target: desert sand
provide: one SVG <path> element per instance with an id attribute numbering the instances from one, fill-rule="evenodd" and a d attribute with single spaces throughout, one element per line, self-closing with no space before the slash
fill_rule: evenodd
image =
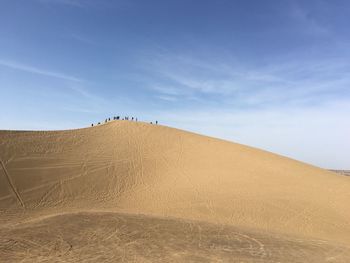
<path id="1" fill-rule="evenodd" d="M 229 262 L 350 262 L 350 177 L 341 175 L 259 149 L 163 126 L 129 121 L 113 121 L 106 124 L 84 129 L 60 131 L 0 131 L 0 262 Z"/>

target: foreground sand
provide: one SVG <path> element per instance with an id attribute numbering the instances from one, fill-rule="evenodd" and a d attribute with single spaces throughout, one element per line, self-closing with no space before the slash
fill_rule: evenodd
<path id="1" fill-rule="evenodd" d="M 350 262 L 350 178 L 267 152 L 241 145 L 165 127 L 133 122 L 119 121 L 91 128 L 67 131 L 29 132 L 0 131 L 0 262 L 46 262 L 74 262 L 80 260 L 95 262 L 108 261 L 167 262 L 217 262 Z"/>

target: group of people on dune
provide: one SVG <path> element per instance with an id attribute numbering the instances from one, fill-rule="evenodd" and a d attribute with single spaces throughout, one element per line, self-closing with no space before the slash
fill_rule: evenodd
<path id="1" fill-rule="evenodd" d="M 134 117 L 131 117 L 131 118 L 128 116 L 123 117 L 119 116 L 115 116 L 112 118 L 106 118 L 104 122 L 105 123 L 106 123 L 112 120 L 125 120 L 136 121 L 137 123 L 138 119 L 139 118 Z M 101 125 L 101 122 L 98 122 L 97 125 Z M 158 124 L 158 122 L 156 119 L 155 124 Z M 92 122 L 91 127 L 95 126 L 94 125 Z M 150 122 L 150 124 L 153 124 L 153 122 Z"/>

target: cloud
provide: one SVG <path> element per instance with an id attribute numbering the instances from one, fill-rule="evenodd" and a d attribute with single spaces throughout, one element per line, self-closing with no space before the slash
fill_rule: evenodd
<path id="1" fill-rule="evenodd" d="M 84 88 L 76 86 L 68 86 L 68 88 L 78 93 L 84 97 L 90 99 L 94 100 L 101 99 L 101 98 L 89 92 Z"/>
<path id="2" fill-rule="evenodd" d="M 66 96 L 68 93 L 69 102 L 72 98 L 74 102 L 74 107 L 64 107 L 64 110 L 68 110 L 76 112 L 87 112 L 94 113 L 101 112 L 107 103 L 106 99 L 99 96 L 89 90 L 86 85 L 91 84 L 91 83 L 79 78 L 73 76 L 58 72 L 45 70 L 13 61 L 3 60 L 0 59 L 0 66 L 2 66 L 13 69 L 27 72 L 44 76 L 51 77 L 63 80 L 68 80 L 69 82 L 57 84 L 59 88 L 52 88 L 50 84 L 46 88 L 51 90 L 49 93 L 51 97 L 54 91 L 55 96 Z M 68 90 L 75 93 L 73 96 L 66 91 Z"/>
<path id="3" fill-rule="evenodd" d="M 178 100 L 175 96 L 157 95 L 159 96 L 155 96 L 158 98 L 165 101 L 174 102 Z"/>
<path id="4" fill-rule="evenodd" d="M 151 65 L 147 64 L 147 72 L 154 77 L 149 80 L 148 86 L 158 95 L 165 95 L 185 99 L 195 97 L 199 98 L 204 97 L 212 102 L 240 107 L 258 107 L 296 105 L 303 106 L 311 106 L 315 103 L 323 103 L 341 96 L 350 96 L 348 88 L 350 84 L 350 64 L 346 59 L 332 58 L 314 58 L 309 60 L 294 58 L 288 58 L 278 61 L 271 61 L 262 66 L 251 66 L 237 62 L 229 64 L 207 59 L 207 60 L 164 54 L 155 58 Z"/>
<path id="5" fill-rule="evenodd" d="M 31 73 L 50 77 L 77 82 L 82 82 L 85 81 L 79 78 L 62 73 L 58 72 L 50 71 L 42 69 L 16 62 L 13 61 L 3 60 L 0 59 L 0 66 L 4 66 L 5 67 L 23 71 Z"/>
<path id="6" fill-rule="evenodd" d="M 175 87 L 164 86 L 160 85 L 153 85 L 151 88 L 155 91 L 160 93 L 163 94 L 177 96 L 183 94 L 183 92 L 179 89 Z"/>
<path id="7" fill-rule="evenodd" d="M 100 109 L 96 109 L 75 107 L 62 107 L 62 111 L 63 110 L 71 112 L 85 113 L 90 114 L 102 113 L 104 112 Z"/>

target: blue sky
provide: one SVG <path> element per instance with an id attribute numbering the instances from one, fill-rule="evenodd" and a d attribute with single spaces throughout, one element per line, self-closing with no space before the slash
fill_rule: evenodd
<path id="1" fill-rule="evenodd" d="M 0 92 L 1 100 L 0 129 L 61 129 L 83 127 L 112 115 L 130 115 L 146 121 L 157 120 L 163 124 L 258 147 L 326 168 L 350 169 L 349 149 L 350 145 L 350 1 L 326 0 L 304 1 L 278 0 L 219 0 L 215 1 L 197 0 L 146 0 L 2 0 L 0 4 Z"/>

